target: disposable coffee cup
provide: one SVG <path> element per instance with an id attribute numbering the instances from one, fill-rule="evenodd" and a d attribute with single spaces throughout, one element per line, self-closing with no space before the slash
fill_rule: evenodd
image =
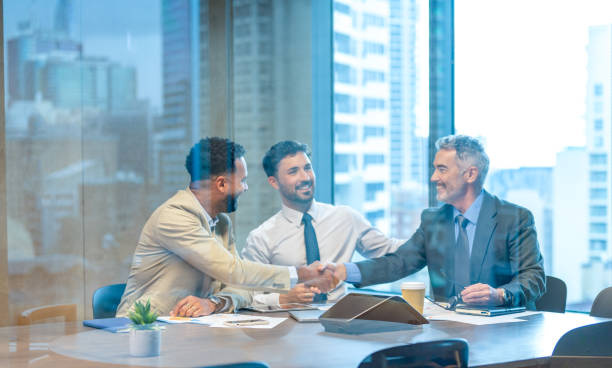
<path id="1" fill-rule="evenodd" d="M 420 313 L 423 314 L 424 301 L 425 291 L 425 283 L 421 282 L 405 282 L 401 284 L 402 297 L 415 309 Z"/>

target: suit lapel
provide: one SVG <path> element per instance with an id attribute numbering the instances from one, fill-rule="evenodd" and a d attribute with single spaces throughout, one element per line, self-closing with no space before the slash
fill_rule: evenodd
<path id="1" fill-rule="evenodd" d="M 470 278 L 472 283 L 474 283 L 480 279 L 480 275 L 485 256 L 491 241 L 493 233 L 497 224 L 496 219 L 497 210 L 495 200 L 488 192 L 484 191 L 484 197 L 477 224 L 472 249 L 470 261 Z"/>

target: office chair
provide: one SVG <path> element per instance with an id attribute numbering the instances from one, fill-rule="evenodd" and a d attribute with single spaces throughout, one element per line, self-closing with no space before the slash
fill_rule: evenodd
<path id="1" fill-rule="evenodd" d="M 116 311 L 125 289 L 126 284 L 112 284 L 97 289 L 93 294 L 92 300 L 93 316 L 94 319 L 105 318 L 111 318 L 115 317 Z"/>
<path id="2" fill-rule="evenodd" d="M 545 311 L 561 313 L 565 313 L 567 294 L 567 287 L 564 281 L 558 278 L 551 276 L 546 276 L 546 292 L 542 297 L 535 302 L 536 310 L 541 311 Z"/>
<path id="3" fill-rule="evenodd" d="M 608 287 L 599 292 L 594 301 L 591 308 L 590 315 L 595 317 L 599 317 L 612 318 L 612 287 Z"/>
<path id="4" fill-rule="evenodd" d="M 564 334 L 557 343 L 552 354 L 550 368 L 572 367 L 593 367 L 612 366 L 612 345 L 610 341 L 612 338 L 612 321 L 606 321 L 573 329 Z"/>
<path id="5" fill-rule="evenodd" d="M 383 349 L 373 353 L 367 357 L 359 364 L 358 368 L 382 368 L 391 367 L 402 368 L 430 366 L 434 367 L 438 366 L 451 367 L 468 367 L 468 344 L 466 340 L 462 339 L 448 339 L 442 340 L 404 345 Z"/>
<path id="6" fill-rule="evenodd" d="M 59 317 L 63 317 L 66 322 L 76 321 L 77 315 L 77 309 L 76 304 L 61 304 L 59 305 L 51 305 L 32 308 L 22 312 L 18 319 L 18 325 L 28 325 L 48 319 Z"/>
<path id="7" fill-rule="evenodd" d="M 201 367 L 204 368 L 269 368 L 269 367 L 266 363 L 262 362 L 243 362 L 241 363 L 233 363 L 220 365 Z"/>

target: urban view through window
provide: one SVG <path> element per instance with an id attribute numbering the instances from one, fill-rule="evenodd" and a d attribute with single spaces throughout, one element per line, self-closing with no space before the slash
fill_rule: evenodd
<path id="1" fill-rule="evenodd" d="M 217 132 L 206 118 L 218 96 L 207 60 L 217 51 L 208 35 L 208 1 L 172 0 L 96 0 L 4 0 L 4 7 L 9 305 L 12 318 L 25 308 L 47 304 L 74 302 L 84 307 L 79 316 L 86 316 L 93 290 L 100 286 L 125 281 L 140 229 L 153 209 L 188 182 L 182 162 L 193 140 Z M 455 86 L 456 132 L 481 137 L 492 161 L 486 190 L 530 209 L 535 217 L 546 273 L 562 278 L 568 284 L 568 309 L 587 310 L 597 292 L 612 283 L 610 236 L 610 156 L 612 137 L 612 14 L 606 2 L 510 2 L 485 0 L 455 3 Z M 428 93 L 428 1 L 419 0 L 333 1 L 334 203 L 351 205 L 389 236 L 408 240 L 419 224 L 421 211 L 428 206 Z M 295 10 L 308 9 L 306 1 L 235 0 L 233 6 L 232 39 L 233 126 L 225 132 L 246 147 L 249 170 L 249 193 L 242 198 L 235 220 L 238 246 L 243 246 L 247 233 L 279 209 L 276 195 L 266 182 L 259 160 L 274 142 L 286 138 L 311 141 L 300 129 L 312 123 L 309 100 L 311 84 L 303 45 L 310 42 L 309 19 L 296 25 Z M 428 280 L 425 270 L 410 279 Z M 551 20 L 550 8 L 564 15 Z M 513 20 L 526 17 L 519 30 Z M 381 288 L 398 290 L 398 282 Z"/>

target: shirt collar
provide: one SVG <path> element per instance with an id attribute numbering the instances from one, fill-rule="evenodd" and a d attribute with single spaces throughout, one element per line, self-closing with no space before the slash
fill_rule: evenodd
<path id="1" fill-rule="evenodd" d="M 303 213 L 288 207 L 284 204 L 282 204 L 281 212 L 286 219 L 291 223 L 295 224 L 296 226 L 300 226 L 302 221 Z M 317 210 L 316 201 L 313 199 L 311 206 L 307 212 L 312 218 L 314 222 L 316 222 L 319 211 Z"/>
<path id="2" fill-rule="evenodd" d="M 484 191 L 481 191 L 480 193 L 470 207 L 466 211 L 463 215 L 466 219 L 468 219 L 470 223 L 476 225 L 478 218 L 482 205 L 484 194 L 483 196 Z M 457 209 L 453 207 L 453 220 L 461 213 Z"/>
<path id="3" fill-rule="evenodd" d="M 190 188 L 187 188 L 187 190 L 191 195 L 194 199 L 195 201 L 201 209 L 209 226 L 211 232 L 214 232 L 214 229 L 219 220 L 218 217 L 212 218 L 211 217 L 204 208 L 199 201 L 195 195 L 191 190 Z"/>

